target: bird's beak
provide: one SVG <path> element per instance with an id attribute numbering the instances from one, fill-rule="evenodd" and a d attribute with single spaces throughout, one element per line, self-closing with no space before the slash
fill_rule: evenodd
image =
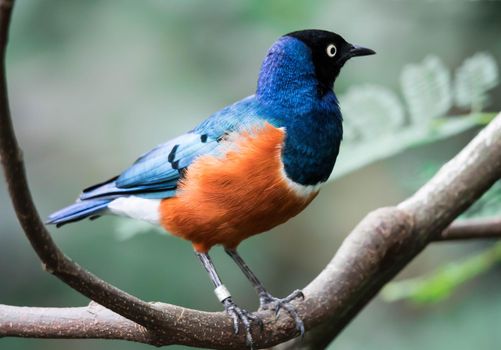
<path id="1" fill-rule="evenodd" d="M 372 55 L 376 53 L 374 50 L 360 46 L 356 45 L 352 45 L 351 49 L 349 51 L 349 56 L 352 57 L 359 56 L 363 56 Z"/>

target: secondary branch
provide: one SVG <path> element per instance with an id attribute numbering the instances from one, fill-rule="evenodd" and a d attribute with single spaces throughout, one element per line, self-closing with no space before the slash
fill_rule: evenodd
<path id="1" fill-rule="evenodd" d="M 433 239 L 436 241 L 466 240 L 481 239 L 501 239 L 501 216 L 500 218 L 474 219 L 463 220 L 455 222 L 445 230 L 438 236 Z"/>

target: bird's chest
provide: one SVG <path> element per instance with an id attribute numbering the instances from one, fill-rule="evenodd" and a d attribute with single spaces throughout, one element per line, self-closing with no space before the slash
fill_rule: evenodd
<path id="1" fill-rule="evenodd" d="M 312 186 L 302 186 L 291 181 L 285 175 L 282 160 L 282 151 L 285 139 L 285 131 L 268 124 L 249 134 L 240 134 L 238 141 L 230 142 L 231 148 L 222 156 L 201 156 L 189 168 L 180 186 L 176 197 L 164 200 L 161 206 L 161 223 L 171 232 L 192 241 L 198 251 L 205 251 L 215 244 L 222 244 L 228 247 L 235 247 L 242 240 L 252 235 L 266 231 L 298 214 L 316 195 L 319 189 Z"/>
<path id="2" fill-rule="evenodd" d="M 284 146 L 282 152 L 282 156 L 285 172 L 288 178 L 296 183 L 306 186 L 316 185 L 326 181 L 329 177 L 333 169 L 339 150 L 340 142 L 342 138 L 342 128 L 340 116 L 326 114 L 322 115 L 307 116 L 299 119 L 289 125 L 285 126 L 287 132 Z"/>

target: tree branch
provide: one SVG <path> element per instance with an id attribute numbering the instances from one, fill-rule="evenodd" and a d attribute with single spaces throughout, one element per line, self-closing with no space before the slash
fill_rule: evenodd
<path id="1" fill-rule="evenodd" d="M 150 344 L 161 344 L 154 333 L 139 325 L 95 303 L 91 303 L 88 307 L 61 308 L 24 307 L 0 305 L 0 335 L 5 336 L 12 336 L 36 338 L 76 338 L 117 339 L 128 340 Z"/>
<path id="2" fill-rule="evenodd" d="M 93 300 L 126 317 L 142 325 L 155 329 L 167 325 L 172 325 L 175 320 L 170 314 L 162 312 L 151 305 L 116 288 L 88 272 L 63 254 L 52 239 L 41 220 L 34 205 L 28 185 L 24 167 L 22 151 L 18 145 L 11 120 L 7 94 L 5 67 L 5 51 L 8 39 L 8 32 L 14 0 L 1 0 L 0 5 L 0 156 L 9 192 L 17 217 L 33 248 L 42 262 L 44 269 L 56 276 L 76 290 Z"/>
<path id="3" fill-rule="evenodd" d="M 115 339 L 126 340 L 155 345 L 164 345 L 169 343 L 169 339 L 149 331 L 145 328 L 107 309 L 96 303 L 92 302 L 86 307 L 59 308 L 25 307 L 0 305 L 0 336 L 11 336 L 37 338 L 74 338 L 97 339 Z M 450 240 L 496 238 L 501 238 L 501 219 L 494 218 L 490 219 L 474 219 L 455 222 L 442 232 L 436 241 L 441 242 Z M 309 343 L 308 338 L 301 346 L 307 345 L 312 349 L 317 349 L 317 343 Z M 291 344 L 285 343 L 275 348 L 285 348 Z M 314 340 L 319 341 L 318 333 Z"/>
<path id="4" fill-rule="evenodd" d="M 308 331 L 304 344 L 305 348 L 316 349 L 328 344 L 371 299 L 380 289 L 431 241 L 438 238 L 442 231 L 464 210 L 488 189 L 501 176 L 501 115 L 497 116 L 462 152 L 440 170 L 438 174 L 413 196 L 396 207 L 379 209 L 368 215 L 345 240 L 330 263 L 304 290 L 305 301 L 295 303 Z M 103 281 L 66 257 L 55 244 L 39 217 L 31 197 L 26 178 L 22 156 L 15 137 L 8 105 L 5 72 L 5 46 L 13 1 L 0 0 L 0 155 L 12 202 L 21 225 L 46 270 L 76 290 L 105 307 L 68 308 L 56 309 L 0 306 L 0 336 L 87 338 L 97 337 L 132 340 L 155 345 L 178 344 L 224 349 L 242 349 L 245 341 L 243 335 L 233 336 L 231 321 L 224 313 L 210 313 L 187 309 L 167 304 L 151 304 L 130 295 Z M 263 333 L 253 328 L 257 347 L 270 347 L 292 338 L 296 333 L 294 322 L 283 313 L 277 321 L 270 312 L 261 312 L 265 325 Z"/>
<path id="5" fill-rule="evenodd" d="M 474 219 L 462 220 L 455 222 L 451 225 L 438 236 L 434 238 L 434 241 L 448 241 L 461 240 L 484 239 L 501 239 L 501 218 L 490 218 L 488 219 Z"/>

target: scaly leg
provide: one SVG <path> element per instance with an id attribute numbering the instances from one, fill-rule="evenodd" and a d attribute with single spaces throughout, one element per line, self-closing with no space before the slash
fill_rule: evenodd
<path id="1" fill-rule="evenodd" d="M 258 323 L 261 328 L 263 327 L 262 321 L 257 317 L 245 310 L 237 306 L 233 301 L 230 293 L 227 288 L 223 285 L 212 261 L 210 257 L 207 253 L 201 253 L 195 252 L 203 266 L 208 273 L 211 280 L 215 287 L 214 291 L 219 301 L 223 304 L 226 312 L 232 317 L 235 335 L 239 333 L 239 321 L 243 322 L 246 332 L 246 339 L 247 345 L 253 348 L 253 340 L 251 332 L 251 322 L 254 321 Z"/>
<path id="2" fill-rule="evenodd" d="M 291 303 L 291 301 L 297 298 L 305 299 L 301 290 L 296 290 L 288 296 L 282 299 L 274 297 L 267 291 L 257 277 L 250 269 L 235 249 L 225 249 L 226 253 L 234 260 L 246 277 L 253 285 L 259 297 L 261 309 L 273 309 L 277 316 L 281 309 L 283 309 L 294 319 L 297 329 L 303 337 L 305 331 L 302 319 L 300 318 L 296 309 Z"/>

